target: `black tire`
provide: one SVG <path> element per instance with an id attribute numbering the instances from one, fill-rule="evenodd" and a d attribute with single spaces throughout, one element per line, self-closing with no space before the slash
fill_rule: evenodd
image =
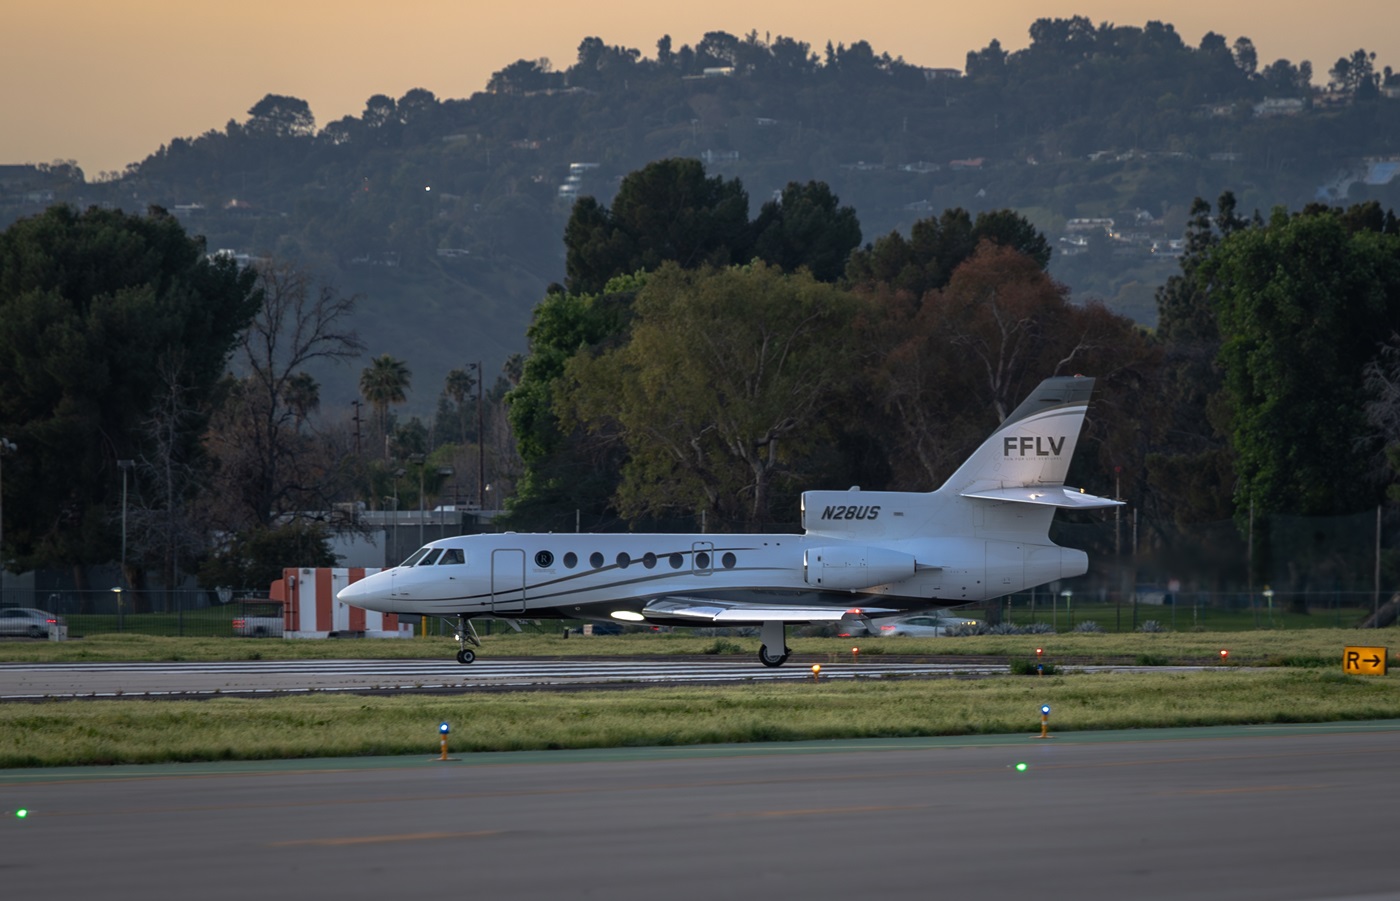
<path id="1" fill-rule="evenodd" d="M 759 660 L 764 666 L 771 667 L 778 667 L 783 665 L 787 660 L 790 654 L 790 650 L 785 648 L 783 653 L 779 656 L 774 657 L 770 656 L 766 645 L 761 645 L 759 653 Z"/>
<path id="2" fill-rule="evenodd" d="M 459 664 L 470 664 L 474 662 L 476 656 L 473 650 L 467 649 L 458 650 L 456 657 Z"/>
<path id="3" fill-rule="evenodd" d="M 45 632 L 38 626 L 31 626 L 28 631 L 29 637 L 37 639 L 45 636 Z"/>

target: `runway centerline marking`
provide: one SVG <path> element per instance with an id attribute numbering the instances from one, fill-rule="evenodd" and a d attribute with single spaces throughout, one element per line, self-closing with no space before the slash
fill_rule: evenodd
<path id="1" fill-rule="evenodd" d="M 820 808 L 748 812 L 721 814 L 719 818 L 752 818 L 759 819 L 816 816 L 836 816 L 860 813 L 870 813 L 906 810 L 925 810 L 931 805 L 878 805 L 832 808 Z"/>
<path id="2" fill-rule="evenodd" d="M 324 847 L 439 840 L 485 837 L 502 834 L 498 829 L 468 832 L 440 832 L 371 836 L 292 840 L 269 843 L 270 847 L 319 846 Z"/>

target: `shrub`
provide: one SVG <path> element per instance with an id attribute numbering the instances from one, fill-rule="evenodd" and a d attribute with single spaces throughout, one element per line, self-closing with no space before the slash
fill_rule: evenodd
<path id="1" fill-rule="evenodd" d="M 1078 633 L 1103 633 L 1104 629 L 1095 621 L 1088 620 L 1076 624 L 1072 631 Z"/>
<path id="2" fill-rule="evenodd" d="M 1037 668 L 1038 664 L 1034 660 L 1023 658 L 1013 658 L 1010 662 L 1010 671 L 1012 675 L 1036 675 L 1040 674 Z M 1043 675 L 1054 675 L 1057 667 L 1052 663 L 1043 663 Z"/>
<path id="3" fill-rule="evenodd" d="M 1168 631 L 1168 629 L 1156 620 L 1146 620 L 1138 626 L 1137 631 L 1144 633 L 1158 633 Z"/>
<path id="4" fill-rule="evenodd" d="M 1021 634 L 1055 634 L 1056 630 L 1051 624 L 1039 622 L 1035 622 L 1023 627 Z"/>

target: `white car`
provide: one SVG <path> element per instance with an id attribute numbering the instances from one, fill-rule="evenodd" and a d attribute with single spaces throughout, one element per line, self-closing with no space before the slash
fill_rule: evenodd
<path id="1" fill-rule="evenodd" d="M 962 616 L 946 609 L 932 612 L 873 620 L 877 630 L 874 634 L 882 636 L 908 636 L 939 637 L 957 633 L 963 628 L 974 628 L 983 623 L 979 618 Z"/>
<path id="2" fill-rule="evenodd" d="M 43 610 L 32 608 L 0 608 L 0 635 L 17 635 L 35 638 L 45 638 L 49 636 L 50 627 L 67 625 L 64 618 Z"/>
<path id="3" fill-rule="evenodd" d="M 232 619 L 232 627 L 235 636 L 246 637 L 284 637 L 284 614 L 282 601 L 249 600 L 240 602 L 242 614 Z"/>

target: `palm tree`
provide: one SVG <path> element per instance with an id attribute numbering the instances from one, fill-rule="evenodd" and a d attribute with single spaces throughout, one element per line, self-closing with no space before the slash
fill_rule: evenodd
<path id="1" fill-rule="evenodd" d="M 390 405 L 405 402 L 412 375 L 405 362 L 394 358 L 387 353 L 372 360 L 370 366 L 363 370 L 360 381 L 361 394 L 377 413 L 381 435 L 388 434 L 388 410 Z"/>
<path id="2" fill-rule="evenodd" d="M 319 383 L 308 373 L 301 371 L 290 376 L 284 384 L 282 390 L 282 399 L 291 409 L 298 425 L 303 425 L 310 414 L 319 407 Z"/>
<path id="3" fill-rule="evenodd" d="M 465 446 L 467 429 L 466 402 L 476 384 L 476 380 L 470 373 L 463 369 L 454 369 L 447 374 L 445 385 L 445 393 L 454 401 L 459 421 L 460 444 Z"/>

